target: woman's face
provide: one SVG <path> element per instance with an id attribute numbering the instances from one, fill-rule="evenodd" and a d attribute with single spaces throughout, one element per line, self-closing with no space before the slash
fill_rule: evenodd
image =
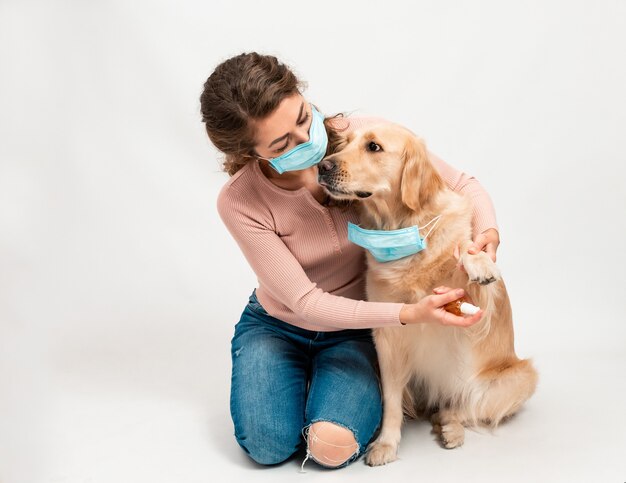
<path id="1" fill-rule="evenodd" d="M 275 158 L 287 152 L 296 146 L 309 140 L 309 132 L 312 116 L 310 104 L 299 93 L 282 100 L 274 112 L 263 119 L 254 122 L 255 134 L 255 151 L 258 156 L 269 159 Z"/>

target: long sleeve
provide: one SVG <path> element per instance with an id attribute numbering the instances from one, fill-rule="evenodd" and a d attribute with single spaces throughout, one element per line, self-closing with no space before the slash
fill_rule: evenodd
<path id="1" fill-rule="evenodd" d="M 458 170 L 449 165 L 436 155 L 427 150 L 429 158 L 448 186 L 453 190 L 467 195 L 471 198 L 473 207 L 472 227 L 474 239 L 478 233 L 479 234 L 490 228 L 498 229 L 493 203 L 488 193 L 476 178 Z"/>
<path id="2" fill-rule="evenodd" d="M 230 185 L 221 191 L 217 203 L 218 213 L 233 238 L 234 238 L 259 281 L 275 300 L 280 301 L 300 318 L 310 324 L 332 330 L 350 328 L 367 328 L 400 325 L 399 313 L 404 304 L 355 300 L 325 292 L 309 279 L 298 261 L 276 233 L 271 225 L 271 218 L 264 219 L 258 208 L 253 206 Z"/>

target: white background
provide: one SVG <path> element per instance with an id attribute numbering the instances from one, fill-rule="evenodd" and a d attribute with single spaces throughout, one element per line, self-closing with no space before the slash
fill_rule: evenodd
<path id="1" fill-rule="evenodd" d="M 362 482 L 389 478 L 402 481 L 626 481 L 626 416 L 624 289 L 626 208 L 626 1 L 390 1 L 300 2 L 60 1 L 0 0 L 0 483 L 116 482 L 292 481 L 295 477 Z M 436 445 L 426 423 L 407 424 L 398 462 L 373 470 L 360 461 L 340 471 L 323 471 L 309 461 L 306 475 L 297 474 L 300 458 L 268 470 L 251 463 L 234 440 L 229 413 L 230 337 L 257 279 L 216 215 L 216 194 L 227 178 L 201 124 L 198 99 L 204 82 L 219 61 L 251 49 L 279 56 L 310 86 L 304 94 L 328 115 L 341 111 L 382 116 L 404 124 L 424 137 L 432 150 L 454 166 L 478 178 L 494 200 L 502 239 L 498 257 L 514 305 L 517 355 L 533 358 L 541 376 L 539 390 L 518 416 L 491 435 L 469 432 L 464 448 L 447 452 Z"/>

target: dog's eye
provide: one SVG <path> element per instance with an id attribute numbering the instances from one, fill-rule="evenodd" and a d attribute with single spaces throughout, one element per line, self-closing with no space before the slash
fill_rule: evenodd
<path id="1" fill-rule="evenodd" d="M 376 143 L 372 141 L 373 142 L 368 143 L 367 148 L 369 151 L 374 152 L 381 151 L 382 149 L 382 147 Z"/>

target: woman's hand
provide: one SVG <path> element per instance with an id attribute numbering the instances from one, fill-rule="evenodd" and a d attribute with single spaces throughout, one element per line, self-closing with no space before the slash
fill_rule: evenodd
<path id="1" fill-rule="evenodd" d="M 468 249 L 468 253 L 472 254 L 476 254 L 484 250 L 495 263 L 496 261 L 496 252 L 500 243 L 499 232 L 494 228 L 490 228 L 479 234 Z"/>
<path id="2" fill-rule="evenodd" d="M 479 321 L 483 314 L 482 310 L 472 316 L 457 316 L 441 308 L 448 303 L 457 300 L 465 295 L 464 289 L 452 289 L 448 287 L 439 287 L 434 290 L 435 295 L 430 295 L 423 298 L 416 304 L 405 304 L 400 313 L 400 319 L 403 324 L 426 323 L 438 323 L 443 325 L 447 325 L 463 327 L 468 327 Z"/>

